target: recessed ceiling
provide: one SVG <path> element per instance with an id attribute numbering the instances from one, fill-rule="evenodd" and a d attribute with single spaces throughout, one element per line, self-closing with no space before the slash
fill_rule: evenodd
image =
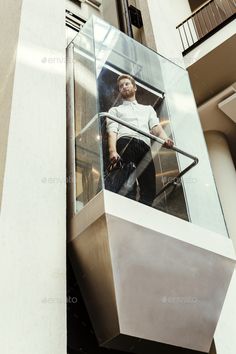
<path id="1" fill-rule="evenodd" d="M 188 68 L 190 79 L 196 102 L 198 106 L 217 94 L 236 81 L 236 35 L 234 35 L 199 60 Z"/>
<path id="2" fill-rule="evenodd" d="M 188 70 L 193 91 L 198 108 L 200 118 L 203 129 L 205 131 L 213 130 L 220 131 L 226 136 L 232 155 L 236 167 L 236 123 L 231 120 L 224 112 L 219 109 L 218 104 L 223 100 L 234 93 L 234 90 L 236 78 L 236 35 L 234 35 L 188 68 Z M 228 91 L 231 86 L 232 89 L 229 93 Z"/>
<path id="3" fill-rule="evenodd" d="M 218 104 L 218 108 L 222 111 L 228 116 L 236 123 L 236 90 L 235 93 L 231 95 L 222 101 Z"/>

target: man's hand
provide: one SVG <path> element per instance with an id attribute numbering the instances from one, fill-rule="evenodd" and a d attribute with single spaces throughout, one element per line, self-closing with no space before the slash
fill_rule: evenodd
<path id="1" fill-rule="evenodd" d="M 172 148 L 174 144 L 174 143 L 171 139 L 167 138 L 167 140 L 166 138 L 162 146 L 166 148 Z"/>
<path id="2" fill-rule="evenodd" d="M 117 152 L 116 147 L 117 137 L 117 133 L 113 132 L 109 132 L 111 133 L 108 133 L 108 141 L 109 153 L 109 157 L 111 162 L 116 162 L 120 157 L 118 153 Z"/>
<path id="3" fill-rule="evenodd" d="M 159 125 L 156 125 L 152 128 L 151 133 L 160 138 L 164 140 L 164 142 L 162 146 L 166 148 L 170 148 L 173 147 L 174 143 L 167 135 L 161 125 L 162 124 L 157 124 Z"/>
<path id="4" fill-rule="evenodd" d="M 120 155 L 115 151 L 110 151 L 109 154 L 110 160 L 111 162 L 115 162 L 120 159 Z"/>

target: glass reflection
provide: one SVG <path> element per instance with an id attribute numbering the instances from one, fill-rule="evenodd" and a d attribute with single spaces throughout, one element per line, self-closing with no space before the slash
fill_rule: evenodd
<path id="1" fill-rule="evenodd" d="M 174 140 L 177 147 L 199 158 L 199 164 L 178 180 L 177 175 L 189 165 L 189 158 L 173 151 L 164 148 L 158 143 L 151 140 L 151 158 L 155 166 L 154 181 L 155 197 L 152 202 L 146 203 L 155 208 L 227 236 L 224 220 L 211 170 L 206 147 L 199 120 L 196 107 L 187 72 L 182 68 L 128 37 L 100 19 L 93 16 L 74 40 L 75 103 L 76 165 L 76 189 L 77 211 L 92 199 L 104 186 L 104 176 L 110 163 L 109 149 L 106 118 L 98 118 L 98 112 L 108 112 L 110 108 L 119 106 L 122 102 L 117 86 L 117 77 L 121 74 L 125 73 L 133 76 L 137 86 L 136 98 L 140 104 L 152 106 L 167 136 Z M 132 198 L 142 202 L 139 181 L 136 192 L 132 194 Z M 172 182 L 167 190 L 157 195 L 168 182 Z"/>

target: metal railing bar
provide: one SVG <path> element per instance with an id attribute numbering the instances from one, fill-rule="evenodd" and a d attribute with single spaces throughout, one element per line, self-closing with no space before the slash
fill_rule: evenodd
<path id="1" fill-rule="evenodd" d="M 190 34 L 192 39 L 192 43 L 194 43 L 194 41 L 192 33 L 189 25 L 189 21 L 187 21 L 188 26 Z"/>
<path id="2" fill-rule="evenodd" d="M 83 134 L 98 118 L 107 117 L 122 125 L 126 126 L 126 127 L 139 133 L 163 145 L 164 141 L 164 140 L 155 136 L 155 135 L 146 132 L 126 122 L 107 112 L 102 112 L 97 114 L 88 122 L 88 123 L 79 133 L 76 138 L 77 138 Z M 199 163 L 198 162 L 198 158 L 180 149 L 175 146 L 171 147 L 173 148 L 169 148 L 169 150 L 172 150 L 184 155 L 185 156 L 193 160 L 194 160 L 195 164 Z"/>
<path id="3" fill-rule="evenodd" d="M 193 17 L 196 17 L 196 19 L 198 23 L 201 34 L 200 34 L 199 38 L 202 38 L 204 36 L 204 32 L 203 31 L 201 22 L 199 18 L 199 15 L 197 14 Z"/>
<path id="4" fill-rule="evenodd" d="M 174 185 L 177 185 L 179 181 L 180 178 L 196 165 L 195 161 L 194 163 L 193 161 L 189 166 L 182 171 L 174 178 L 170 181 L 165 184 L 161 190 L 156 194 L 155 198 L 156 198 L 170 187 Z"/>
<path id="5" fill-rule="evenodd" d="M 196 25 L 194 18 L 193 17 L 192 21 L 194 28 L 195 34 L 197 37 L 197 39 L 199 39 L 199 35 L 197 30 Z M 195 42 L 196 42 L 196 41 L 195 40 Z"/>
<path id="6" fill-rule="evenodd" d="M 233 19 L 236 14 L 235 4 L 235 0 L 222 0 L 220 3 L 215 0 L 209 0 L 200 7 L 175 28 L 178 29 L 181 39 L 182 45 L 184 49 L 183 54 L 189 53 L 189 48 L 194 49 L 198 44 L 202 43 L 201 39 L 203 38 L 207 39 L 208 34 L 212 35 L 221 28 L 223 24 L 227 24 L 230 20 L 234 20 Z M 192 20 L 193 28 L 190 25 L 190 20 Z M 195 31 L 196 39 L 194 33 Z"/>
<path id="7" fill-rule="evenodd" d="M 214 3 L 216 7 L 220 20 L 221 23 L 223 20 L 223 18 L 219 9 L 219 7 L 217 3 Z"/>
<path id="8" fill-rule="evenodd" d="M 85 133 L 86 129 L 87 131 L 88 129 L 98 118 L 98 114 L 96 114 L 86 125 L 82 128 L 76 137 L 76 138 L 80 138 L 78 137 Z"/>
<path id="9" fill-rule="evenodd" d="M 210 26 L 210 29 L 211 31 L 214 25 L 212 23 L 212 19 L 211 21 L 212 16 L 212 12 L 210 17 L 209 12 L 209 11 L 210 3 L 208 7 L 206 7 L 206 11 L 208 18 Z"/>
<path id="10" fill-rule="evenodd" d="M 187 48 L 182 52 L 183 56 L 190 52 L 199 45 L 203 43 L 209 38 L 216 33 L 226 25 L 230 23 L 231 22 L 236 19 L 236 13 L 229 17 L 229 18 L 224 21 L 223 21 L 220 23 L 213 29 L 205 35 L 197 40 L 195 43 L 188 48 Z"/>
<path id="11" fill-rule="evenodd" d="M 105 118 L 109 118 L 114 121 L 120 124 L 125 126 L 130 129 L 147 137 L 157 142 L 162 145 L 163 145 L 164 141 L 163 139 L 159 138 L 152 134 L 145 132 L 142 130 L 126 122 L 107 112 L 101 112 L 97 114 L 89 121 L 89 122 L 80 132 L 77 136 L 76 138 L 77 138 L 83 134 L 97 119 Z M 181 177 L 191 169 L 198 164 L 198 158 L 175 146 L 168 148 L 168 150 L 172 150 L 181 154 L 193 160 L 193 162 L 179 173 L 177 176 L 170 181 L 159 191 L 155 197 L 156 198 L 168 188 L 172 185 L 175 185 Z"/>
<path id="12" fill-rule="evenodd" d="M 213 3 L 210 3 L 209 5 L 211 9 L 213 20 L 214 18 L 215 26 L 214 24 L 215 28 L 218 24 L 216 18 L 215 11 L 214 13 L 215 8 L 215 6 L 213 10 Z"/>
<path id="13" fill-rule="evenodd" d="M 182 35 L 179 27 L 178 30 L 180 37 L 183 49 L 184 51 L 185 47 L 183 42 Z"/>
<path id="14" fill-rule="evenodd" d="M 174 178 L 170 181 L 156 194 L 155 198 L 157 197 L 172 185 L 175 185 L 178 180 L 186 173 L 191 169 L 198 164 L 198 158 L 180 149 L 175 146 L 172 147 L 168 150 L 172 150 L 177 152 L 193 160 L 193 162 L 183 170 Z M 164 140 L 155 136 L 155 135 L 148 133 L 147 133 L 140 129 L 112 115 L 107 112 L 102 112 L 97 115 L 101 118 L 104 117 L 109 118 L 114 121 L 127 127 L 128 128 L 133 130 L 157 142 L 163 145 L 164 141 Z"/>
<path id="15" fill-rule="evenodd" d="M 204 8 L 200 13 L 200 14 L 202 18 L 202 22 L 204 23 L 205 27 L 204 35 L 206 35 L 207 32 L 208 34 L 208 29 L 207 24 L 204 17 L 203 12 Z"/>
<path id="16" fill-rule="evenodd" d="M 122 125 L 126 126 L 126 127 L 147 137 L 161 144 L 165 143 L 164 142 L 164 140 L 155 136 L 155 135 L 148 133 L 126 122 L 107 112 L 102 112 L 98 114 L 98 116 L 103 117 L 107 117 Z M 199 163 L 198 162 L 198 158 L 180 149 L 175 146 L 174 146 L 169 150 L 173 150 L 184 155 L 185 156 L 195 161 L 195 164 Z"/>
<path id="17" fill-rule="evenodd" d="M 103 117 L 107 117 L 117 122 L 118 123 L 123 125 L 130 129 L 135 131 L 157 142 L 161 144 L 165 143 L 164 142 L 164 140 L 155 136 L 155 135 L 145 132 L 142 130 L 126 122 L 121 119 L 117 118 L 116 116 L 112 115 L 107 112 L 102 112 L 98 114 L 98 116 Z M 174 146 L 169 150 L 173 150 L 184 155 L 185 156 L 195 161 L 195 164 L 199 163 L 198 162 L 198 158 L 180 149 L 175 146 Z"/>
<path id="18" fill-rule="evenodd" d="M 180 27 L 181 26 L 188 20 L 194 16 L 196 14 L 201 11 L 204 7 L 208 6 L 209 3 L 214 1 L 215 0 L 210 0 L 206 3 L 205 3 L 199 8 L 193 12 L 192 13 L 192 14 L 179 24 L 176 28 Z"/>
<path id="19" fill-rule="evenodd" d="M 185 24 L 184 23 L 183 28 L 184 32 L 187 43 L 188 47 L 189 46 L 189 42 L 187 36 L 185 28 Z"/>

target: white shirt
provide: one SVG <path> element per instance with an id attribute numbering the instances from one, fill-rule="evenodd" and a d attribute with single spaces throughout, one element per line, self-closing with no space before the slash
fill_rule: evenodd
<path id="1" fill-rule="evenodd" d="M 124 100 L 122 105 L 115 107 L 110 108 L 109 113 L 142 130 L 145 132 L 150 133 L 150 130 L 155 126 L 159 124 L 159 119 L 157 116 L 155 111 L 152 106 L 148 105 L 143 105 L 136 102 L 138 101 L 126 101 Z M 137 132 L 134 131 L 108 118 L 107 121 L 107 133 L 112 132 L 117 133 L 117 140 L 122 137 L 133 137 L 144 141 L 148 145 L 150 145 L 150 139 Z"/>

